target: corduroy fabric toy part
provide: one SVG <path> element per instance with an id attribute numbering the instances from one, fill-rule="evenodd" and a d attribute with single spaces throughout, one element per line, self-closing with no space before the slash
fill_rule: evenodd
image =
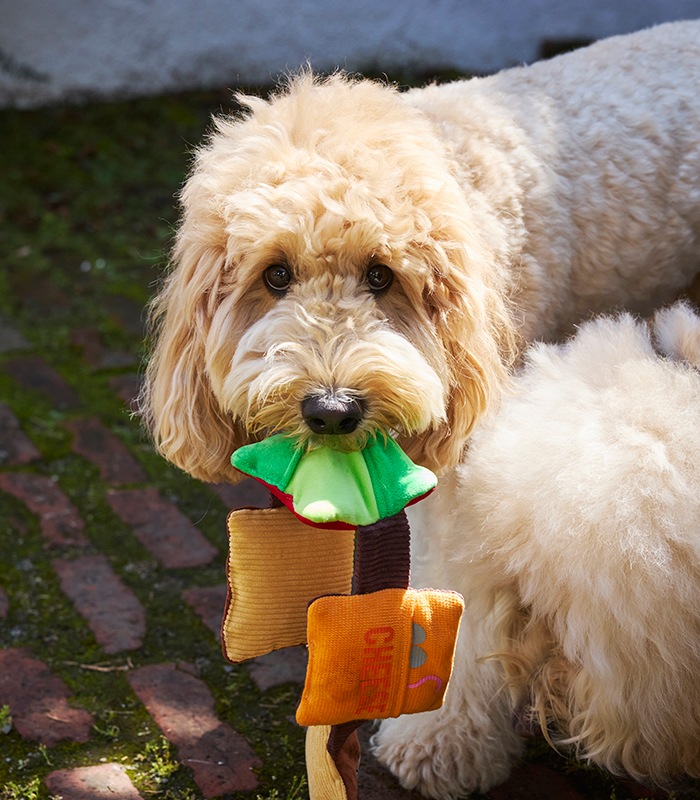
<path id="1" fill-rule="evenodd" d="M 307 767 L 311 800 L 356 800 L 360 750 L 356 730 L 364 720 L 432 710 L 441 706 L 451 673 L 463 599 L 454 592 L 409 589 L 410 533 L 404 507 L 427 496 L 437 484 L 432 472 L 412 463 L 391 438 L 378 435 L 368 448 L 346 454 L 326 447 L 303 452 L 291 438 L 279 435 L 240 449 L 232 456 L 232 465 L 266 485 L 280 507 L 233 511 L 228 518 L 230 548 L 227 572 L 229 589 L 222 629 L 223 653 L 233 662 L 255 657 L 275 649 L 305 642 L 309 644 L 309 663 L 297 719 L 307 730 Z"/>

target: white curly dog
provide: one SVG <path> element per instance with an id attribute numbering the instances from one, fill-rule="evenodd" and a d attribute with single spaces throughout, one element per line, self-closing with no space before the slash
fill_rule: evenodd
<path id="1" fill-rule="evenodd" d="M 628 315 L 588 322 L 566 345 L 540 344 L 527 351 L 525 363 L 497 414 L 478 425 L 463 463 L 438 488 L 437 494 L 411 511 L 412 531 L 420 533 L 412 574 L 413 585 L 448 586 L 463 593 L 466 603 L 453 674 L 445 705 L 436 712 L 385 721 L 375 741 L 377 755 L 397 773 L 405 787 L 418 787 L 430 798 L 451 798 L 504 781 L 524 745 L 520 734 L 537 725 L 556 746 L 569 746 L 582 758 L 649 783 L 700 773 L 700 426 L 700 318 L 685 304 L 657 312 L 653 331 Z"/>
<path id="2" fill-rule="evenodd" d="M 676 296 L 700 270 L 700 22 L 685 22 L 608 40 L 554 60 L 484 78 L 399 93 L 395 88 L 337 75 L 322 81 L 303 73 L 272 99 L 241 98 L 249 113 L 219 120 L 199 152 L 181 196 L 182 214 L 171 272 L 153 303 L 154 340 L 141 401 L 142 412 L 160 453 L 194 476 L 207 481 L 237 480 L 228 458 L 234 448 L 279 430 L 295 435 L 310 448 L 322 442 L 343 449 L 358 449 L 379 429 L 390 430 L 413 459 L 441 473 L 448 494 L 472 429 L 498 407 L 527 341 L 560 338 L 591 313 L 623 308 L 645 315 Z M 495 686 L 476 677 L 468 653 L 442 713 L 387 723 L 378 733 L 377 752 L 405 784 L 434 797 L 449 797 L 502 780 L 519 748 Z M 636 774 L 644 764 L 650 778 L 674 769 L 697 770 L 699 764 L 670 735 L 652 759 L 640 742 L 650 717 L 636 718 L 632 701 L 629 714 L 597 720 L 603 727 L 589 731 L 588 710 L 577 705 L 571 724 L 584 756 Z M 542 635 L 560 636 L 562 672 L 576 668 L 598 624 L 602 638 L 610 628 L 593 610 L 587 626 L 562 614 Z M 467 535 L 468 491 L 449 531 L 424 530 L 438 574 L 442 570 L 438 543 Z M 469 648 L 486 656 L 494 641 L 489 612 L 470 604 Z M 630 686 L 637 686 L 638 656 L 598 664 L 616 687 L 630 670 Z M 552 576 L 537 585 L 545 607 L 563 608 L 567 583 Z M 594 580 L 590 548 L 573 539 L 565 559 Z M 508 655 L 509 674 L 529 671 L 529 640 Z M 657 658 L 679 670 L 688 648 L 668 652 L 666 639 L 655 643 Z M 642 633 L 636 605 L 614 623 Z M 562 705 L 536 699 L 554 721 L 567 722 Z M 660 676 L 656 682 L 658 706 L 677 697 Z M 454 585 L 460 585 L 460 558 L 469 547 L 454 545 Z M 545 550 L 539 552 L 543 570 L 557 568 Z M 698 697 L 688 691 L 692 712 L 700 719 Z"/>

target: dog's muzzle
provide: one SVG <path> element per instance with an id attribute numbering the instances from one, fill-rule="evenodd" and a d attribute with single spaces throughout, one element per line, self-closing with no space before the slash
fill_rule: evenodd
<path id="1" fill-rule="evenodd" d="M 313 433 L 321 435 L 340 435 L 354 433 L 364 416 L 364 405 L 361 400 L 350 398 L 342 398 L 335 394 L 310 395 L 302 401 L 301 408 L 303 418 L 309 428 Z"/>

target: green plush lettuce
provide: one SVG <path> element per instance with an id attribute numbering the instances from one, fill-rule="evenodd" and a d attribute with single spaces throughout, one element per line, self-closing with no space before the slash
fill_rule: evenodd
<path id="1" fill-rule="evenodd" d="M 429 470 L 414 464 L 391 437 L 377 437 L 372 444 L 359 451 L 345 453 L 325 447 L 304 451 L 292 438 L 279 434 L 257 443 L 239 448 L 230 459 L 234 467 L 264 484 L 297 516 L 307 523 L 324 527 L 345 528 L 370 525 L 381 519 L 395 515 L 406 506 L 421 499 L 433 490 L 437 482 L 436 476 Z"/>

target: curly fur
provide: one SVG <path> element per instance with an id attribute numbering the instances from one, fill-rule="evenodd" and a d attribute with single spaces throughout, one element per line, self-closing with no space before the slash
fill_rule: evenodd
<path id="1" fill-rule="evenodd" d="M 349 445 L 356 448 L 377 424 L 395 431 L 412 458 L 440 471 L 457 463 L 476 420 L 499 398 L 521 339 L 558 336 L 588 312 L 620 305 L 645 312 L 690 282 L 698 267 L 700 149 L 696 133 L 700 125 L 700 23 L 684 23 L 612 40 L 555 60 L 485 78 L 401 93 L 390 87 L 337 75 L 322 82 L 304 73 L 273 99 L 241 98 L 249 112 L 241 118 L 219 118 L 207 143 L 200 149 L 181 197 L 183 212 L 173 258 L 175 267 L 151 308 L 156 334 L 140 406 L 158 449 L 171 461 L 202 480 L 237 480 L 227 460 L 235 447 L 273 430 L 290 429 L 315 444 L 300 415 L 299 402 L 304 393 L 332 391 L 363 398 L 369 413 Z M 272 297 L 263 286 L 260 273 L 273 262 L 283 262 L 293 270 L 295 283 L 284 299 Z M 373 261 L 390 265 L 397 278 L 386 296 L 375 299 L 364 285 L 365 270 Z"/>
<path id="2" fill-rule="evenodd" d="M 306 394 L 330 388 L 363 395 L 371 412 L 348 446 L 356 447 L 377 427 L 398 430 L 413 457 L 437 468 L 456 462 L 468 433 L 506 377 L 514 336 L 506 298 L 504 268 L 496 266 L 445 158 L 444 152 L 426 120 L 405 105 L 391 88 L 335 77 L 320 85 L 307 74 L 271 104 L 247 97 L 254 114 L 242 121 L 219 120 L 210 145 L 199 152 L 194 170 L 183 192 L 184 215 L 174 256 L 177 266 L 154 305 L 154 316 L 160 319 L 159 341 L 150 360 L 145 406 L 162 453 L 195 476 L 205 479 L 236 478 L 226 467 L 230 453 L 249 437 L 284 428 L 311 439 L 300 417 L 299 403 Z M 261 269 L 279 260 L 293 267 L 296 282 L 284 300 L 273 299 L 261 283 Z M 389 263 L 397 277 L 389 298 L 374 301 L 363 282 L 368 263 Z M 381 125 L 365 125 L 365 116 L 381 121 Z"/>
<path id="3" fill-rule="evenodd" d="M 464 593 L 467 605 L 458 646 L 457 668 L 443 708 L 434 713 L 386 721 L 375 739 L 376 754 L 395 771 L 406 787 L 418 787 L 430 798 L 454 798 L 504 779 L 521 746 L 510 720 L 513 714 L 526 723 L 534 717 L 552 742 L 614 772 L 661 784 L 685 774 L 700 776 L 700 508 L 696 499 L 700 476 L 700 432 L 696 423 L 700 402 L 700 317 L 681 303 L 656 315 L 653 338 L 647 325 L 627 315 L 588 322 L 566 345 L 537 345 L 527 352 L 525 364 L 496 416 L 480 425 L 453 480 L 416 512 L 411 527 L 425 551 L 415 559 L 413 581 L 419 585 L 447 585 Z"/>
<path id="4" fill-rule="evenodd" d="M 502 586 L 495 586 L 496 548 L 487 559 L 463 541 L 475 503 L 499 498 L 474 475 L 463 489 L 472 461 L 455 473 L 471 434 L 496 413 L 527 341 L 558 339 L 591 313 L 623 308 L 645 314 L 673 299 L 700 272 L 700 23 L 687 21 L 607 41 L 557 59 L 483 78 L 404 92 L 369 80 L 301 74 L 268 100 L 241 96 L 244 114 L 217 119 L 181 193 L 182 215 L 170 272 L 151 307 L 153 342 L 140 405 L 158 451 L 190 474 L 205 481 L 238 480 L 228 458 L 238 446 L 277 431 L 293 432 L 308 448 L 327 442 L 304 421 L 303 400 L 326 395 L 357 402 L 364 414 L 354 432 L 333 438 L 332 446 L 356 450 L 380 429 L 394 434 L 412 459 L 442 473 L 441 488 L 429 506 L 446 530 L 432 532 L 422 564 L 434 585 L 469 589 L 471 627 L 460 640 L 454 684 L 445 712 L 385 723 L 377 740 L 378 753 L 403 781 L 433 797 L 452 797 L 467 789 L 485 789 L 505 777 L 521 745 L 509 719 L 512 708 L 498 660 L 483 661 L 513 639 L 505 659 L 518 706 L 556 723 L 588 758 L 635 773 L 647 762 L 650 775 L 697 764 L 673 737 L 699 708 L 694 695 L 678 721 L 653 706 L 652 689 L 675 710 L 686 663 L 696 666 L 690 640 L 692 590 L 670 545 L 621 533 L 623 524 L 665 519 L 653 492 L 664 475 L 659 447 L 639 448 L 637 494 L 617 495 L 617 502 L 576 494 L 591 476 L 582 439 L 567 419 L 549 445 L 534 445 L 535 463 L 550 483 L 520 485 L 518 471 L 504 476 L 502 508 L 513 502 L 512 528 L 499 528 Z M 528 534 L 523 519 L 535 509 L 549 522 L 580 535 L 551 542 Z M 289 270 L 293 281 L 284 293 L 267 290 L 262 276 L 273 263 Z M 569 435 L 583 447 L 580 458 L 559 475 L 551 472 Z M 379 263 L 390 267 L 395 280 L 382 294 L 368 286 L 368 270 Z M 682 600 L 677 623 L 648 636 L 653 615 Z M 566 373 L 566 355 L 543 347 L 528 355 L 531 372 L 544 359 Z M 668 333 L 657 323 L 660 346 L 673 353 L 680 347 L 675 322 Z M 572 383 L 564 402 L 584 413 L 594 386 L 578 397 Z M 638 713 L 664 721 L 646 745 Z M 668 659 L 671 677 L 643 669 L 641 647 L 649 665 Z M 638 439 L 642 444 L 673 435 L 669 429 L 653 427 Z M 590 540 L 582 534 L 584 511 L 600 526 Z M 637 545 L 650 559 L 635 584 Z M 683 353 L 699 347 L 692 320 Z M 548 505 L 553 486 L 561 486 L 559 510 Z M 661 364 L 648 353 L 648 371 L 657 372 Z M 652 398 L 647 388 L 640 367 L 639 393 Z M 576 348 L 600 337 L 583 333 Z M 486 547 L 477 527 L 469 540 Z M 622 353 L 626 338 L 612 322 Z M 632 703 L 625 685 L 641 690 Z M 613 523 L 621 538 L 605 538 Z M 497 519 L 482 508 L 483 524 Z M 680 511 L 670 504 L 672 526 Z"/>

